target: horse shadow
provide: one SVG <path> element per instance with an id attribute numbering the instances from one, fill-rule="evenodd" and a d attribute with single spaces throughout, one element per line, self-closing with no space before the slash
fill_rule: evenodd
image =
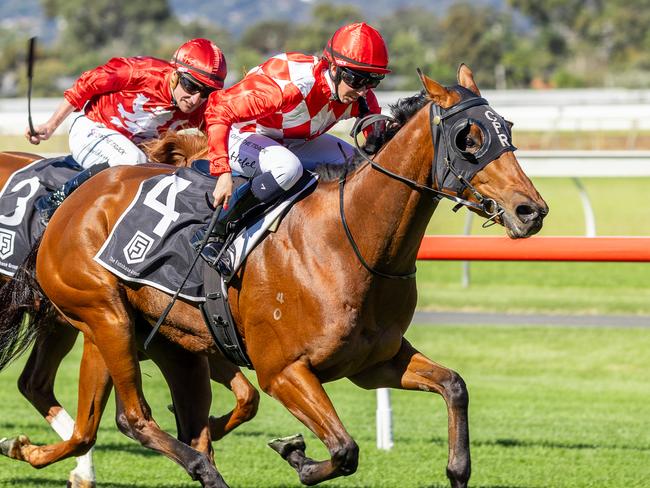
<path id="1" fill-rule="evenodd" d="M 481 446 L 512 448 L 549 448 L 556 449 L 579 450 L 612 449 L 629 450 L 646 452 L 650 451 L 650 446 L 639 447 L 637 446 L 615 445 L 609 445 L 601 443 L 560 442 L 551 442 L 542 440 L 538 441 L 526 440 L 510 438 L 499 438 L 501 439 L 483 440 L 472 440 L 471 445 L 476 447 Z M 446 445 L 446 440 L 441 437 L 430 438 L 429 442 L 438 445 Z"/>

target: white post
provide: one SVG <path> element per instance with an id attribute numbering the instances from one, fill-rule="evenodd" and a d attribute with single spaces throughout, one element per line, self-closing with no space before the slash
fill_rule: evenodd
<path id="1" fill-rule="evenodd" d="M 596 237 L 596 221 L 594 212 L 587 192 L 581 181 L 578 177 L 573 177 L 572 179 L 578 189 L 583 208 L 585 220 L 585 235 L 588 237 Z"/>
<path id="2" fill-rule="evenodd" d="M 469 287 L 470 283 L 470 261 L 462 261 L 462 268 L 461 287 L 465 288 Z M 464 235 L 470 235 L 471 233 L 473 218 L 474 213 L 468 210 L 467 209 L 464 230 Z"/>
<path id="3" fill-rule="evenodd" d="M 376 412 L 377 446 L 378 449 L 389 450 L 393 448 L 392 429 L 392 414 L 390 402 L 390 390 L 386 388 L 379 388 L 377 391 L 377 408 Z"/>

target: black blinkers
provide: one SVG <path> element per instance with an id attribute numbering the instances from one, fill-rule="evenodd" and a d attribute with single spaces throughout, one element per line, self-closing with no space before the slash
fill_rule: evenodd
<path id="1" fill-rule="evenodd" d="M 430 107 L 433 125 L 438 128 L 435 137 L 436 148 L 434 178 L 440 189 L 452 190 L 459 196 L 469 186 L 469 182 L 474 175 L 505 152 L 517 150 L 512 144 L 510 128 L 507 122 L 493 109 L 489 106 L 487 101 L 461 86 L 452 88 L 462 95 L 462 101 L 447 110 L 441 108 L 434 104 Z M 466 150 L 461 142 L 467 135 L 471 125 L 477 126 L 481 133 L 482 145 L 474 154 Z"/>

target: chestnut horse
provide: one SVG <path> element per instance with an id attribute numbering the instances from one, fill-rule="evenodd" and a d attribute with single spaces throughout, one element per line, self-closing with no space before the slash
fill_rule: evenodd
<path id="1" fill-rule="evenodd" d="M 464 183 L 455 200 L 503 225 L 511 238 L 529 237 L 540 229 L 549 208 L 519 166 L 503 123 L 497 123 L 503 137 L 486 137 L 485 125 L 468 116 L 451 141 L 444 121 L 448 115 L 469 113 L 470 107 L 484 106 L 485 112 L 499 120 L 481 97 L 469 67 L 460 65 L 457 85 L 448 89 L 421 74 L 425 90 L 405 123 L 369 164 L 359 166 L 337 182 L 322 181 L 312 195 L 296 203 L 275 232 L 262 241 L 230 282 L 229 303 L 261 388 L 280 402 L 327 446 L 331 458 L 320 462 L 306 457 L 304 441 L 299 437 L 279 439 L 270 444 L 297 472 L 302 483 L 310 485 L 357 471 L 358 447 L 341 422 L 322 384 L 345 377 L 365 389 L 386 387 L 439 393 L 447 403 L 449 448 L 447 475 L 453 487 L 466 487 L 470 476 L 470 462 L 467 388 L 459 374 L 428 359 L 404 338 L 415 308 L 417 294 L 414 271 L 418 248 L 441 194 L 457 193 L 445 185 L 449 175 Z M 86 338 L 80 382 L 108 370 L 122 402 L 131 433 L 139 442 L 175 460 L 206 487 L 227 487 L 225 480 L 205 456 L 162 431 L 153 419 L 143 394 L 135 346 L 134 317 L 142 316 L 152 325 L 171 299 L 156 289 L 124 282 L 92 260 L 145 178 L 171 173 L 172 169 L 134 166 L 110 168 L 71 195 L 52 218 L 40 244 L 35 268 L 37 280 L 48 298 Z M 158 332 L 189 351 L 202 355 L 216 350 L 197 307 L 181 299 L 173 307 Z M 9 456 L 42 466 L 66 456 L 66 443 L 38 447 L 23 436 L 5 442 Z M 79 392 L 90 397 L 83 401 L 100 409 L 105 392 L 85 382 Z M 450 140 L 471 172 L 460 171 L 444 156 L 439 166 L 437 155 L 449 153 Z M 87 426 L 90 408 L 79 410 L 74 429 Z M 495 154 L 494 159 L 478 166 L 475 160 L 486 154 Z M 494 143 L 510 148 L 497 154 Z M 25 285 L 14 279 L 17 294 Z M 39 330 L 37 321 L 26 325 Z M 63 243 L 57 236 L 69 236 Z"/>
<path id="2" fill-rule="evenodd" d="M 71 351 L 79 332 L 60 315 L 53 313 L 46 315 L 53 324 L 38 336 L 18 381 L 18 388 L 25 397 L 62 437 L 70 437 L 73 427 L 72 420 L 54 395 L 54 383 L 57 371 L 64 357 Z M 163 373 L 170 387 L 178 425 L 179 437 L 191 442 L 192 423 L 198 420 L 185 402 L 192 402 L 194 393 L 189 371 L 196 358 L 161 337 L 150 344 L 147 350 L 147 357 L 153 360 Z M 259 394 L 238 368 L 218 353 L 209 357 L 211 379 L 229 388 L 235 396 L 236 404 L 233 410 L 220 417 L 210 417 L 210 432 L 213 440 L 218 440 L 240 424 L 254 418 L 259 402 Z M 189 162 L 183 155 L 199 153 L 205 149 L 205 138 L 184 136 L 176 133 L 169 133 L 164 141 L 154 141 L 148 144 L 146 151 L 151 161 L 185 167 Z M 0 189 L 14 172 L 41 158 L 35 154 L 15 152 L 2 152 L 0 156 Z M 72 488 L 94 486 L 95 480 L 92 455 L 89 451 L 83 458 L 77 458 L 77 465 L 70 475 L 69 484 Z M 118 404 L 118 425 L 124 425 L 124 421 L 120 419 L 120 409 Z M 10 279 L 6 276 L 0 275 L 3 284 Z M 79 446 L 80 451 L 84 450 L 84 440 Z M 138 341 L 141 348 L 145 336 Z"/>

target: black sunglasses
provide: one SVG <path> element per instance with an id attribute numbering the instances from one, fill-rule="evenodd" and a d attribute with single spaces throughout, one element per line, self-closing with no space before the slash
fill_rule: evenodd
<path id="1" fill-rule="evenodd" d="M 179 81 L 182 89 L 190 95 L 195 95 L 193 94 L 200 93 L 200 98 L 207 98 L 216 88 L 206 86 L 199 83 L 194 80 L 185 74 L 180 74 Z"/>
<path id="2" fill-rule="evenodd" d="M 370 88 L 368 89 L 377 87 L 384 78 L 385 75 L 376 73 L 364 73 L 347 68 L 339 67 L 341 74 L 341 80 L 353 89 Z"/>

